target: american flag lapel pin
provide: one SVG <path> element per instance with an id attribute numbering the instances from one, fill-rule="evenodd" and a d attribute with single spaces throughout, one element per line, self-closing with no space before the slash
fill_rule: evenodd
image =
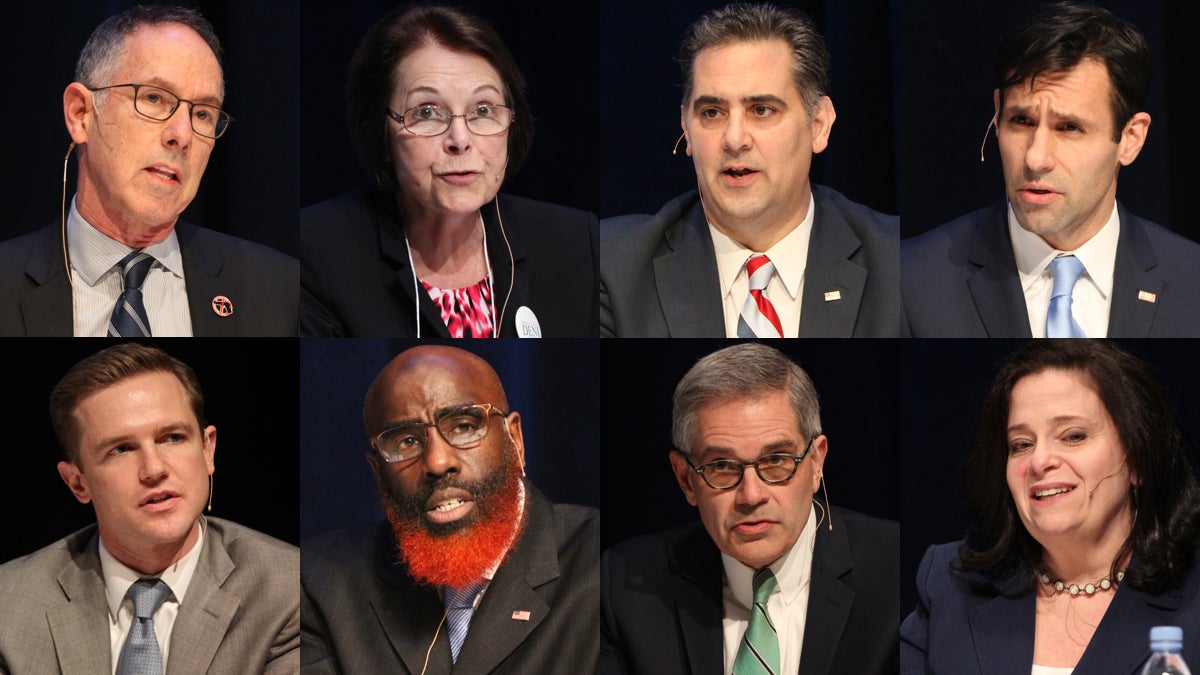
<path id="1" fill-rule="evenodd" d="M 824 294 L 824 300 L 828 302 L 841 300 L 841 294 L 840 290 L 835 290 L 831 291 L 826 291 Z"/>
<path id="2" fill-rule="evenodd" d="M 1154 293 L 1142 290 L 1139 290 L 1138 299 L 1152 304 L 1156 302 L 1156 294 Z"/>
<path id="3" fill-rule="evenodd" d="M 514 610 L 511 616 L 512 620 L 525 621 L 530 621 L 530 611 L 526 610 Z"/>

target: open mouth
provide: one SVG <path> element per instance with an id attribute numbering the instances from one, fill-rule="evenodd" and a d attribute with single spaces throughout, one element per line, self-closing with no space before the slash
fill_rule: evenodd
<path id="1" fill-rule="evenodd" d="M 756 172 L 755 170 L 748 168 L 730 168 L 723 171 L 724 174 L 735 178 L 740 178 Z"/>
<path id="2" fill-rule="evenodd" d="M 174 172 L 164 168 L 158 167 L 150 167 L 145 169 L 150 173 L 164 180 L 172 182 L 179 182 L 178 175 Z"/>
<path id="3" fill-rule="evenodd" d="M 152 495 L 141 502 L 141 506 L 152 506 L 162 504 L 171 500 L 177 497 L 177 495 L 173 493 L 166 492 L 162 493 L 159 493 Z"/>
<path id="4" fill-rule="evenodd" d="M 1032 494 L 1034 499 L 1039 501 L 1050 498 L 1073 491 L 1075 487 L 1056 487 L 1036 491 Z"/>

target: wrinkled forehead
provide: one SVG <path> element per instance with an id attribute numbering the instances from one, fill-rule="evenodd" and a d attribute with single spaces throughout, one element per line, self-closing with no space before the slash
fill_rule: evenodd
<path id="1" fill-rule="evenodd" d="M 423 419 L 440 408 L 467 403 L 487 403 L 498 406 L 507 412 L 507 403 L 497 375 L 486 362 L 470 353 L 452 348 L 415 348 L 397 357 L 379 374 L 369 390 L 364 411 L 369 432 L 388 420 L 407 418 Z"/>

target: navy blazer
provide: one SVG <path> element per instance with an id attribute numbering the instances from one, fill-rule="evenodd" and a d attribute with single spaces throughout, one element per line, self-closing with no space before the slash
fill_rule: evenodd
<path id="1" fill-rule="evenodd" d="M 721 675 L 723 668 L 723 569 L 719 551 L 700 522 L 659 534 L 634 538 L 605 551 L 601 563 L 601 675 L 618 674 Z M 899 603 L 899 524 L 866 516 L 834 506 L 831 532 L 823 522 L 817 530 L 799 674 L 852 673 L 866 675 L 897 672 L 897 638 L 901 614 Z"/>
<path id="2" fill-rule="evenodd" d="M 414 278 L 398 207 L 393 196 L 378 188 L 363 187 L 301 211 L 301 335 L 309 337 L 416 337 L 416 306 L 419 300 L 422 337 L 451 337 L 438 309 L 424 290 L 415 296 Z M 537 318 L 543 337 L 594 337 L 598 335 L 597 219 L 593 213 L 501 194 L 481 209 L 495 288 L 495 311 L 503 314 L 500 330 L 501 337 L 517 337 L 516 312 L 527 306 Z"/>
<path id="3" fill-rule="evenodd" d="M 901 243 L 901 281 L 907 332 L 913 337 L 1032 337 L 1028 313 L 1008 232 L 1006 204 L 999 204 L 967 215 Z M 1200 337 L 1200 245 L 1132 214 L 1118 203 L 1120 228 L 1107 337 Z M 1153 294 L 1154 302 L 1144 301 L 1142 291 Z"/>
<path id="4" fill-rule="evenodd" d="M 600 318 L 602 337 L 722 337 L 726 335 L 719 277 L 714 250 L 698 191 L 694 190 L 667 203 L 655 216 L 636 215 L 607 219 L 601 223 Z M 900 337 L 902 326 L 899 289 L 899 220 L 854 203 L 833 189 L 813 184 L 815 212 L 806 265 L 799 331 L 799 337 Z"/>
<path id="5" fill-rule="evenodd" d="M 1033 657 L 1036 594 L 1032 591 L 1015 598 L 982 593 L 975 589 L 984 581 L 982 575 L 956 570 L 960 542 L 929 547 L 922 561 L 917 576 L 918 605 L 901 626 L 901 672 L 906 674 L 1003 675 L 1031 672 Z M 1075 675 L 1137 675 L 1149 656 L 1149 630 L 1156 625 L 1181 625 L 1184 633 L 1183 658 L 1193 664 L 1200 663 L 1200 573 L 1193 567 L 1182 588 L 1159 595 L 1151 595 L 1121 584 L 1075 670 Z"/>
<path id="6" fill-rule="evenodd" d="M 205 337 L 296 336 L 299 324 L 299 263 L 294 259 L 270 248 L 180 221 L 174 226 L 181 250 L 193 336 Z M 70 285 L 65 272 L 60 224 L 56 224 L 0 244 L 0 332 L 1 336 L 73 336 L 73 305 Z M 213 308 L 213 300 L 222 294 L 232 302 L 234 313 L 222 317 Z"/>

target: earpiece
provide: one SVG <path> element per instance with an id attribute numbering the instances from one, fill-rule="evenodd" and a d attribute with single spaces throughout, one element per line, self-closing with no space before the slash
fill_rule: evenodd
<path id="1" fill-rule="evenodd" d="M 982 164 L 985 161 L 984 152 L 988 135 L 993 127 L 995 127 L 997 123 L 997 116 L 994 114 L 989 123 L 982 141 L 980 151 L 980 160 Z"/>
<path id="2" fill-rule="evenodd" d="M 672 155 L 677 155 L 677 151 L 680 144 L 686 137 L 686 132 L 681 134 L 674 147 L 672 151 Z"/>

